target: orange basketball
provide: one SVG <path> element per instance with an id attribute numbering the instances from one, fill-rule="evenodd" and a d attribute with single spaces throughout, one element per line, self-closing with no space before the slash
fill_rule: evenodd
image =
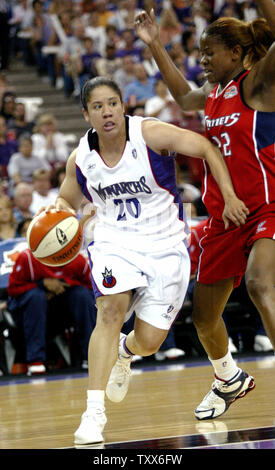
<path id="1" fill-rule="evenodd" d="M 70 212 L 62 210 L 58 211 L 43 212 L 33 219 L 28 228 L 26 236 L 29 248 L 35 258 L 45 265 L 52 266 L 61 266 L 66 264 L 73 260 L 78 254 L 82 246 L 83 236 L 82 228 L 77 218 Z"/>

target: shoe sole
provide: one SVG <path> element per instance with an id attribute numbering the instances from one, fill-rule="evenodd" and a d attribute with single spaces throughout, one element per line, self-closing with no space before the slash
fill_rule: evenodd
<path id="1" fill-rule="evenodd" d="M 81 442 L 80 440 L 74 439 L 74 444 L 77 445 L 81 446 L 97 444 L 104 442 L 104 438 L 101 434 L 98 438 L 91 441 Z"/>
<path id="2" fill-rule="evenodd" d="M 253 377 L 251 377 L 251 379 L 248 385 L 248 387 L 233 399 L 229 402 L 228 402 L 227 406 L 224 411 L 220 414 L 214 417 L 203 417 L 201 418 L 195 415 L 196 419 L 200 420 L 198 421 L 214 419 L 218 418 L 224 414 L 229 408 L 231 404 L 232 404 L 237 400 L 246 396 L 250 391 L 254 390 L 256 386 L 255 381 Z"/>
<path id="3" fill-rule="evenodd" d="M 74 441 L 74 445 L 77 446 L 81 446 L 81 447 L 89 445 L 90 446 L 102 443 L 104 442 L 104 441 L 103 437 L 102 439 L 90 442 L 84 442 L 86 443 Z"/>

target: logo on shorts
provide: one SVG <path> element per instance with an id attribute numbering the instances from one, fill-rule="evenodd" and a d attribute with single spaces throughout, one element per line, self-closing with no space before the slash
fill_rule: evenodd
<path id="1" fill-rule="evenodd" d="M 103 277 L 104 278 L 102 283 L 105 288 L 111 288 L 115 286 L 116 284 L 116 279 L 112 274 L 112 270 L 108 270 L 105 266 L 105 271 L 106 272 L 102 273 Z"/>
<path id="2" fill-rule="evenodd" d="M 169 314 L 170 312 L 174 310 L 174 306 L 171 304 L 168 308 L 166 313 L 162 314 L 162 318 L 163 317 L 168 320 L 170 321 L 172 319 L 170 315 Z"/>
<path id="3" fill-rule="evenodd" d="M 264 231 L 268 228 L 266 227 L 264 227 L 264 226 L 266 222 L 267 221 L 262 221 L 264 222 L 259 223 L 257 227 L 256 232 L 257 233 Z"/>
<path id="4" fill-rule="evenodd" d="M 57 239 L 59 243 L 61 246 L 65 244 L 68 240 L 66 235 L 64 231 L 59 228 L 56 228 L 56 233 Z"/>

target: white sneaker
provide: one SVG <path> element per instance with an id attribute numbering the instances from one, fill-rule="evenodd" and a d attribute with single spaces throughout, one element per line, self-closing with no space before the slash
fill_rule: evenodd
<path id="1" fill-rule="evenodd" d="M 185 355 L 185 353 L 183 350 L 176 348 L 170 348 L 170 349 L 163 351 L 159 351 L 153 355 L 157 361 L 162 361 L 166 359 L 170 359 L 170 360 L 179 358 L 180 357 Z"/>
<path id="2" fill-rule="evenodd" d="M 27 375 L 30 376 L 44 374 L 46 373 L 46 369 L 45 365 L 41 362 L 36 362 L 28 364 L 27 371 Z"/>
<path id="3" fill-rule="evenodd" d="M 236 375 L 230 380 L 226 382 L 217 378 L 212 385 L 211 391 L 206 395 L 201 403 L 195 410 L 195 417 L 200 420 L 216 418 L 226 412 L 230 405 L 236 400 L 245 396 L 247 393 L 255 388 L 254 378 L 250 376 L 244 371 L 240 369 Z"/>
<path id="4" fill-rule="evenodd" d="M 87 410 L 82 414 L 80 426 L 79 427 L 74 434 L 74 443 L 78 445 L 85 445 L 97 443 L 102 442 L 104 439 L 102 433 L 107 420 L 105 412 L 95 408 L 93 409 Z"/>
<path id="5" fill-rule="evenodd" d="M 172 348 L 165 351 L 164 352 L 166 358 L 169 359 L 175 359 L 185 355 L 185 352 L 182 350 L 178 348 Z"/>
<path id="6" fill-rule="evenodd" d="M 109 399 L 114 402 L 119 402 L 123 400 L 127 393 L 129 385 L 131 372 L 130 366 L 132 360 L 132 356 L 128 357 L 123 357 L 121 353 L 123 352 L 122 343 L 126 335 L 122 333 L 120 334 L 119 349 L 118 358 L 115 364 L 112 369 L 106 389 L 106 394 Z"/>
<path id="7" fill-rule="evenodd" d="M 256 335 L 254 339 L 254 350 L 258 352 L 264 352 L 273 351 L 273 347 L 271 342 L 267 336 L 263 335 Z"/>

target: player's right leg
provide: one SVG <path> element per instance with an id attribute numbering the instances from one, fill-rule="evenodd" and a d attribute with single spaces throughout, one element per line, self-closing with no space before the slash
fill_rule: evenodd
<path id="1" fill-rule="evenodd" d="M 117 359 L 118 346 L 120 331 L 122 327 L 131 297 L 131 292 L 126 292 L 118 294 L 98 297 L 97 302 L 98 311 L 97 314 L 97 323 L 90 340 L 88 353 L 89 373 L 87 397 L 87 410 L 83 413 L 80 425 L 75 434 L 75 444 L 91 444 L 103 441 L 103 437 L 102 433 L 107 420 L 105 413 L 105 391 L 112 368 Z"/>
<path id="2" fill-rule="evenodd" d="M 215 374 L 215 380 L 210 391 L 198 406 L 195 411 L 196 418 L 200 420 L 205 419 L 212 419 L 222 415 L 235 400 L 244 396 L 255 387 L 254 379 L 245 372 L 240 369 L 237 365 L 228 349 L 228 334 L 222 317 L 222 313 L 232 291 L 234 279 L 230 278 L 211 284 L 196 283 L 194 294 L 193 320 L 200 340 L 214 368 Z"/>

